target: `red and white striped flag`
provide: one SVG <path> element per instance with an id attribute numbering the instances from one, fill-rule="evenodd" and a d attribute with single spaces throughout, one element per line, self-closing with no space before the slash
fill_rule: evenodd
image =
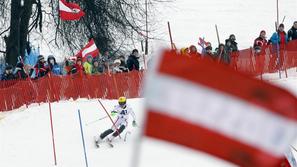
<path id="1" fill-rule="evenodd" d="M 158 62 L 153 71 L 149 76 L 145 85 L 146 106 L 148 111 L 145 130 L 145 135 L 151 137 L 168 141 L 186 146 L 192 149 L 201 150 L 244 167 L 275 167 L 282 163 L 285 153 L 289 148 L 289 143 L 296 139 L 297 125 L 297 100 L 295 96 L 282 89 L 244 75 L 234 71 L 229 68 L 219 64 L 215 64 L 206 60 L 200 60 L 177 55 L 172 52 L 165 52 Z"/>
<path id="2" fill-rule="evenodd" d="M 92 55 L 93 58 L 99 55 L 99 50 L 96 45 L 93 39 L 91 39 L 85 47 L 76 54 L 76 57 L 80 57 L 84 58 L 88 55 Z"/>
<path id="3" fill-rule="evenodd" d="M 85 15 L 85 14 L 78 4 L 74 3 L 69 3 L 64 0 L 59 0 L 59 6 L 60 18 L 63 20 L 78 20 Z"/>

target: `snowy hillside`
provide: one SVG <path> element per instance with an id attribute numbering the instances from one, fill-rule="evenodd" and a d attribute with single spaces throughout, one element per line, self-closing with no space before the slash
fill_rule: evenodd
<path id="1" fill-rule="evenodd" d="M 244 49 L 248 48 L 253 44 L 253 40 L 258 37 L 261 30 L 266 30 L 268 39 L 275 30 L 275 22 L 277 17 L 276 12 L 276 0 L 251 0 L 247 1 L 237 0 L 227 0 L 223 1 L 215 0 L 175 0 L 174 2 L 170 3 L 164 7 L 164 5 L 160 5 L 160 13 L 157 14 L 157 17 L 160 21 L 159 25 L 160 29 L 157 30 L 157 37 L 166 40 L 165 44 L 169 45 L 169 37 L 167 27 L 167 21 L 170 21 L 173 39 L 178 48 L 184 47 L 193 44 L 197 46 L 198 37 L 205 37 L 206 41 L 212 42 L 213 46 L 217 46 L 217 40 L 215 28 L 215 24 L 217 24 L 219 31 L 221 44 L 222 42 L 223 44 L 230 34 L 235 34 L 238 43 L 239 49 Z M 296 11 L 297 5 L 297 0 L 281 0 L 279 2 L 280 22 L 282 22 L 283 17 L 286 16 L 284 23 L 285 25 L 285 31 L 292 27 L 293 22 L 297 20 L 297 15 Z M 160 45 L 160 43 L 156 41 L 156 45 Z"/>

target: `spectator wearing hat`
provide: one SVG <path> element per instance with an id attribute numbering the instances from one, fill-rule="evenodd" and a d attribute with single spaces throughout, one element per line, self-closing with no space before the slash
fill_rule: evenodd
<path id="1" fill-rule="evenodd" d="M 84 69 L 86 74 L 91 75 L 92 73 L 93 64 L 92 66 L 93 59 L 92 55 L 88 55 L 86 58 L 87 60 L 83 65 Z"/>
<path id="2" fill-rule="evenodd" d="M 35 66 L 34 67 L 35 74 L 35 78 L 40 78 L 46 75 L 49 71 L 49 70 L 45 65 L 45 60 L 43 55 L 39 55 L 38 58 L 38 60 Z"/>
<path id="3" fill-rule="evenodd" d="M 231 34 L 228 39 L 225 40 L 225 50 L 230 53 L 233 52 L 239 51 L 238 50 L 238 48 L 235 35 L 233 34 Z"/>
<path id="4" fill-rule="evenodd" d="M 112 72 L 115 73 L 121 73 L 124 72 L 120 69 L 121 61 L 120 59 L 116 59 L 113 64 Z"/>
<path id="5" fill-rule="evenodd" d="M 133 53 L 128 57 L 127 64 L 127 66 L 129 70 L 130 71 L 135 70 L 139 71 L 139 59 L 138 61 L 139 57 L 139 53 L 137 49 L 135 49 L 131 52 Z"/>
<path id="6" fill-rule="evenodd" d="M 293 25 L 289 31 L 288 32 L 288 41 L 292 40 L 296 40 L 297 38 L 297 21 L 295 21 Z"/>
<path id="7" fill-rule="evenodd" d="M 54 56 L 53 55 L 49 55 L 47 61 L 47 66 L 50 72 L 51 71 L 53 74 L 58 75 L 62 75 L 62 71 L 60 66 L 58 65 Z"/>
<path id="8" fill-rule="evenodd" d="M 259 37 L 258 37 L 254 40 L 254 44 L 253 47 L 256 53 L 260 53 L 262 49 L 263 48 L 267 47 L 268 43 L 268 41 L 266 39 L 266 33 L 263 29 L 260 33 Z"/>
<path id="9" fill-rule="evenodd" d="M 279 48 L 282 49 L 286 48 L 285 47 L 285 45 L 288 41 L 288 37 L 285 31 L 284 30 L 284 24 L 280 24 L 278 28 L 277 32 L 273 33 L 273 34 L 270 39 L 271 43 L 275 45 L 279 44 Z"/>
<path id="10" fill-rule="evenodd" d="M 212 47 L 211 46 L 207 46 L 205 49 L 205 53 L 204 57 L 214 61 L 216 61 L 216 55 L 214 55 L 212 51 Z"/>
<path id="11" fill-rule="evenodd" d="M 9 65 L 8 64 L 5 68 L 5 70 L 1 77 L 1 80 L 5 81 L 9 80 L 13 80 L 16 79 L 14 74 L 13 73 L 13 66 Z"/>
<path id="12" fill-rule="evenodd" d="M 18 62 L 20 63 L 17 63 L 14 73 L 16 79 L 26 79 L 28 76 L 24 69 L 24 64 L 22 62 Z"/>

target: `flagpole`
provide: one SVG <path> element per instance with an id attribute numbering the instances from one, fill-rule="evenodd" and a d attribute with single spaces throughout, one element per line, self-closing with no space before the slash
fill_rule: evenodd
<path id="1" fill-rule="evenodd" d="M 276 3 L 277 11 L 277 26 L 279 26 L 279 0 L 276 0 L 277 5 Z"/>
<path id="2" fill-rule="evenodd" d="M 174 49 L 173 44 L 172 34 L 171 31 L 170 22 L 169 21 L 167 22 L 168 26 L 169 35 L 170 37 L 171 47 L 172 51 Z"/>
<path id="3" fill-rule="evenodd" d="M 145 8 L 146 22 L 146 31 L 145 46 L 145 55 L 148 55 L 148 4 L 147 0 L 145 0 Z"/>
<path id="4" fill-rule="evenodd" d="M 220 41 L 218 29 L 217 25 L 215 25 L 217 38 L 218 42 L 218 47 L 220 45 Z"/>

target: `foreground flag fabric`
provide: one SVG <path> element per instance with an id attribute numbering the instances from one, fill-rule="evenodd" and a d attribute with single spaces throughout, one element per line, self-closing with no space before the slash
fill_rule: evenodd
<path id="1" fill-rule="evenodd" d="M 82 10 L 78 4 L 74 3 L 69 3 L 65 1 L 67 0 L 59 0 L 59 6 L 60 18 L 63 20 L 78 20 L 86 14 L 82 11 Z"/>
<path id="2" fill-rule="evenodd" d="M 146 122 L 145 135 L 155 138 L 165 140 L 183 145 L 190 148 L 203 151 L 239 165 L 247 167 L 270 167 L 279 166 L 283 161 L 285 152 L 289 149 L 289 145 L 292 140 L 296 139 L 297 119 L 297 99 L 290 93 L 282 89 L 238 73 L 223 65 L 213 63 L 206 60 L 200 60 L 178 55 L 168 51 L 163 54 L 158 60 L 152 73 L 150 73 L 145 86 L 146 105 L 148 113 Z"/>
<path id="3" fill-rule="evenodd" d="M 92 55 L 93 58 L 99 55 L 99 50 L 96 45 L 93 39 L 91 39 L 85 47 L 77 53 L 76 57 L 80 57 L 84 58 L 89 55 Z"/>

